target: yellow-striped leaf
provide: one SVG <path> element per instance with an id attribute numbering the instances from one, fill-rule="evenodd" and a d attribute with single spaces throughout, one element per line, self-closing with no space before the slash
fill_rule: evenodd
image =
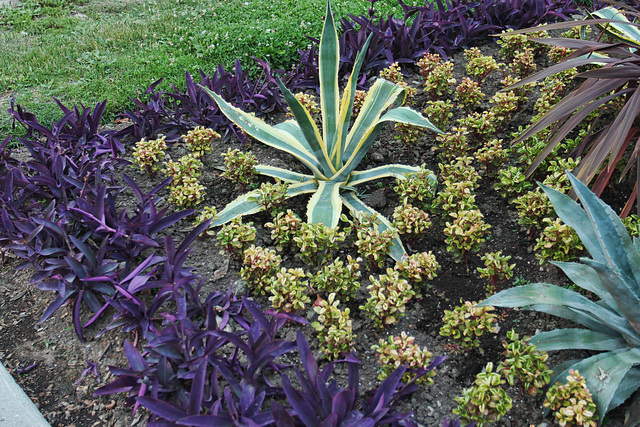
<path id="1" fill-rule="evenodd" d="M 230 203 L 217 215 L 216 220 L 211 223 L 210 227 L 220 226 L 238 217 L 256 213 L 263 209 L 263 205 L 257 203 L 258 189 L 240 196 Z M 286 199 L 303 194 L 312 193 L 316 191 L 318 187 L 316 180 L 288 185 Z"/>
<path id="2" fill-rule="evenodd" d="M 273 166 L 261 165 L 257 165 L 256 169 L 259 174 L 279 179 L 285 182 L 290 183 L 298 183 L 312 180 L 316 179 L 313 176 L 305 174 L 294 172 L 287 169 L 280 168 Z"/>
<path id="3" fill-rule="evenodd" d="M 319 57 L 319 73 L 320 87 L 321 107 L 323 123 L 323 138 L 327 147 L 327 152 L 331 153 L 336 142 L 337 130 L 338 128 L 339 100 L 338 72 L 340 59 L 339 50 L 339 41 L 329 0 L 327 1 L 326 14 L 322 35 L 320 40 Z"/>
<path id="4" fill-rule="evenodd" d="M 320 164 L 322 170 L 325 175 L 332 175 L 336 170 L 331 163 L 329 157 L 326 145 L 322 138 L 316 124 L 308 110 L 298 100 L 278 78 L 278 84 L 283 95 L 296 120 L 297 125 L 304 137 L 309 147 Z"/>
<path id="5" fill-rule="evenodd" d="M 318 191 L 311 197 L 307 207 L 307 220 L 311 223 L 322 223 L 332 228 L 337 227 L 342 210 L 342 201 L 340 197 L 340 188 L 343 182 L 331 181 L 318 181 Z"/>
<path id="6" fill-rule="evenodd" d="M 389 177 L 394 177 L 400 179 L 406 179 L 405 173 L 406 174 L 419 172 L 422 168 L 418 167 L 399 164 L 393 164 L 391 165 L 385 165 L 362 171 L 354 171 L 351 175 L 348 185 L 354 187 L 360 184 L 377 179 Z M 436 178 L 434 174 L 434 181 Z"/>
<path id="7" fill-rule="evenodd" d="M 286 152 L 297 158 L 309 168 L 317 178 L 326 178 L 321 170 L 321 165 L 310 150 L 302 144 L 289 133 L 267 124 L 262 120 L 235 107 L 228 103 L 219 95 L 206 88 L 201 86 L 205 93 L 211 97 L 217 104 L 226 117 L 250 135 L 265 144 Z"/>
<path id="8" fill-rule="evenodd" d="M 373 32 L 366 41 L 363 47 L 358 54 L 351 74 L 344 90 L 340 110 L 340 117 L 338 121 L 338 127 L 337 131 L 336 142 L 330 154 L 333 163 L 338 170 L 342 165 L 342 152 L 343 148 L 346 144 L 346 140 L 353 111 L 353 106 L 355 95 L 357 88 L 357 82 L 361 67 L 365 57 L 369 45 L 373 35 Z"/>

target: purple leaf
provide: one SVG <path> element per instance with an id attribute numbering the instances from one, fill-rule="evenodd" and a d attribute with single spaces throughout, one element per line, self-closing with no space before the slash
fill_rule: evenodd
<path id="1" fill-rule="evenodd" d="M 272 412 L 275 422 L 276 427 L 296 427 L 293 419 L 287 411 L 277 402 L 272 400 L 271 403 Z"/>
<path id="2" fill-rule="evenodd" d="M 138 403 L 146 408 L 156 415 L 163 418 L 168 421 L 175 422 L 186 417 L 188 414 L 174 405 L 164 401 L 149 397 L 144 396 L 140 396 L 135 399 Z"/>
<path id="3" fill-rule="evenodd" d="M 190 394 L 190 414 L 199 414 L 201 409 L 204 390 L 207 364 L 206 359 L 201 361 L 196 371 L 193 381 Z"/>
<path id="4" fill-rule="evenodd" d="M 309 345 L 306 339 L 300 330 L 298 330 L 296 340 L 302 363 L 310 381 L 312 386 L 317 389 L 318 385 L 318 371 L 319 373 L 317 362 L 313 356 L 310 350 Z"/>
<path id="5" fill-rule="evenodd" d="M 182 418 L 176 421 L 176 424 L 181 425 L 193 426 L 200 427 L 209 427 L 213 426 L 220 427 L 235 427 L 238 425 L 230 416 L 226 415 L 197 415 L 195 416 L 190 416 Z"/>
<path id="6" fill-rule="evenodd" d="M 20 374 L 24 374 L 30 371 L 39 365 L 38 364 L 37 362 L 36 362 L 24 368 L 18 369 L 17 370 L 18 373 Z"/>
<path id="7" fill-rule="evenodd" d="M 307 427 L 321 427 L 313 408 L 306 400 L 300 392 L 293 388 L 287 376 L 282 376 L 282 382 L 283 388 L 287 397 L 288 401 L 294 409 L 295 413 Z"/>
<path id="8" fill-rule="evenodd" d="M 128 360 L 132 370 L 141 372 L 146 370 L 148 366 L 143 357 L 137 349 L 126 339 L 124 342 L 124 348 L 125 354 Z"/>

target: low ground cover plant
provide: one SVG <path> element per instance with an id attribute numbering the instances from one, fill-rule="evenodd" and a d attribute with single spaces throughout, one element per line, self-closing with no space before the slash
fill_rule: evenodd
<path id="1" fill-rule="evenodd" d="M 490 361 L 481 373 L 477 375 L 473 386 L 463 390 L 463 395 L 456 399 L 458 406 L 453 412 L 460 417 L 464 423 L 476 422 L 476 425 L 481 426 L 498 421 L 512 407 L 513 403 L 512 399 L 501 386 L 505 383 L 498 372 L 493 372 L 493 365 Z"/>
<path id="2" fill-rule="evenodd" d="M 578 371 L 570 370 L 566 383 L 556 383 L 547 391 L 546 398 L 543 405 L 553 411 L 556 421 L 561 425 L 581 425 L 595 427 L 597 424 L 596 406 L 593 401 L 591 393 L 586 385 L 585 378 L 580 375 Z"/>
<path id="3" fill-rule="evenodd" d="M 478 210 L 462 210 L 448 214 L 454 219 L 447 221 L 444 231 L 446 238 L 447 245 L 447 250 L 451 252 L 466 265 L 468 254 L 479 249 L 480 245 L 486 239 L 486 233 L 491 226 L 484 222 L 482 213 Z"/>
<path id="4" fill-rule="evenodd" d="M 162 169 L 162 161 L 164 158 L 167 147 L 163 137 L 156 140 L 146 141 L 143 139 L 136 143 L 136 147 L 133 153 L 133 155 L 136 165 L 141 169 L 146 171 L 149 175 L 153 175 Z"/>
<path id="5" fill-rule="evenodd" d="M 372 346 L 371 348 L 376 351 L 380 366 L 379 380 L 384 380 L 398 367 L 403 366 L 407 366 L 408 370 L 403 377 L 403 381 L 408 383 L 415 378 L 417 384 L 429 385 L 433 384 L 433 378 L 437 373 L 430 368 L 432 355 L 426 348 L 422 348 L 415 343 L 415 338 L 407 335 L 403 330 L 400 336 L 391 336 L 386 340 L 380 339 L 378 344 Z M 410 371 L 427 369 L 427 373 L 418 377 Z"/>
<path id="6" fill-rule="evenodd" d="M 348 354 L 352 351 L 354 344 L 354 336 L 353 332 L 352 321 L 349 317 L 350 310 L 346 307 L 343 311 L 338 308 L 339 304 L 335 293 L 330 293 L 327 300 L 321 299 L 317 300 L 314 304 L 314 310 L 318 315 L 317 321 L 313 322 L 312 325 L 318 334 L 320 345 L 325 355 L 332 359 L 337 358 L 341 353 Z"/>
<path id="7" fill-rule="evenodd" d="M 255 293 L 259 293 L 264 294 L 266 290 L 266 285 L 270 277 L 280 270 L 281 258 L 274 250 L 252 245 L 243 252 L 243 264 L 240 270 L 240 275 L 247 283 L 253 287 Z"/>
<path id="8" fill-rule="evenodd" d="M 308 274 L 312 288 L 317 292 L 328 293 L 334 293 L 338 295 L 343 299 L 347 301 L 355 296 L 356 291 L 360 289 L 360 284 L 359 280 L 361 275 L 360 264 L 363 260 L 359 257 L 354 259 L 351 255 L 347 255 L 346 264 L 342 259 L 337 259 L 330 263 L 323 265 L 320 271 Z"/>
<path id="9" fill-rule="evenodd" d="M 406 309 L 406 305 L 415 294 L 410 284 L 405 280 L 400 277 L 398 272 L 387 268 L 387 272 L 376 277 L 370 276 L 371 285 L 367 287 L 370 295 L 365 304 L 359 308 L 372 320 L 375 327 L 380 328 L 396 323 L 404 314 Z"/>
<path id="10" fill-rule="evenodd" d="M 440 335 L 450 337 L 456 345 L 459 345 L 466 349 L 476 348 L 480 346 L 479 338 L 486 333 L 495 333 L 497 320 L 496 316 L 493 312 L 493 308 L 489 306 L 480 307 L 477 302 L 466 301 L 461 305 L 454 308 L 454 310 L 445 310 L 443 320 L 444 324 L 440 330 Z"/>
<path id="11" fill-rule="evenodd" d="M 411 255 L 395 265 L 395 269 L 399 272 L 401 276 L 410 282 L 415 288 L 417 298 L 422 298 L 421 292 L 429 289 L 430 285 L 428 281 L 436 277 L 439 265 L 434 254 L 430 252 L 420 252 Z"/>
<path id="12" fill-rule="evenodd" d="M 507 333 L 507 337 L 510 342 L 504 342 L 505 353 L 503 353 L 504 359 L 498 367 L 498 370 L 504 377 L 510 385 L 520 384 L 525 391 L 536 396 L 543 388 L 549 384 L 552 372 L 548 367 L 546 363 L 548 356 L 546 352 L 537 350 L 534 345 L 528 343 L 529 337 L 520 338 L 513 330 Z"/>

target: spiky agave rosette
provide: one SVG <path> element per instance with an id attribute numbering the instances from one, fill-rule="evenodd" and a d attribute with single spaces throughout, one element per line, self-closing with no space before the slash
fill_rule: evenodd
<path id="1" fill-rule="evenodd" d="M 598 352 L 588 357 L 569 361 L 555 367 L 552 383 L 567 376 L 570 370 L 576 370 L 583 374 L 597 406 L 597 414 L 601 423 L 606 413 L 621 404 L 640 387 L 640 240 L 631 238 L 617 214 L 574 176 L 567 173 L 582 207 L 568 196 L 548 187 L 541 185 L 562 221 L 573 228 L 592 258 L 580 258 L 581 263 L 569 262 L 554 262 L 576 285 L 594 296 L 593 300 L 573 290 L 545 283 L 536 283 L 505 290 L 478 304 L 484 306 L 507 307 L 518 307 L 550 314 L 571 320 L 582 327 L 561 329 L 538 333 L 530 341 L 537 349 L 546 351 L 572 349 L 587 350 Z"/>
<path id="2" fill-rule="evenodd" d="M 405 174 L 420 171 L 419 167 L 395 164 L 382 166 L 363 171 L 355 171 L 386 122 L 398 122 L 420 126 L 436 132 L 440 132 L 429 120 L 414 110 L 401 106 L 405 96 L 405 89 L 383 79 L 377 79 L 368 93 L 353 126 L 349 129 L 352 113 L 357 80 L 371 36 L 367 41 L 357 57 L 350 77 L 340 100 L 338 70 L 340 61 L 338 37 L 329 1 L 327 3 L 326 18 L 320 42 L 319 63 L 321 108 L 323 129 L 321 133 L 310 113 L 279 80 L 279 86 L 295 118 L 273 126 L 267 125 L 264 121 L 231 105 L 219 95 L 203 87 L 205 91 L 218 105 L 221 111 L 233 122 L 254 138 L 265 144 L 293 155 L 310 170 L 311 174 L 298 173 L 278 167 L 259 165 L 256 169 L 260 174 L 279 179 L 289 184 L 287 198 L 308 193 L 313 193 L 307 207 L 307 220 L 311 223 L 322 223 L 333 228 L 338 225 L 343 205 L 349 209 L 354 216 L 360 212 L 370 214 L 377 213 L 357 196 L 356 186 L 369 181 L 386 177 L 406 178 Z M 236 217 L 256 213 L 263 208 L 256 200 L 255 192 L 250 192 L 229 203 L 211 226 L 221 225 Z M 398 261 L 406 254 L 401 241 L 396 234 L 391 250 L 391 256 Z M 378 213 L 380 231 L 393 228 L 391 223 Z"/>

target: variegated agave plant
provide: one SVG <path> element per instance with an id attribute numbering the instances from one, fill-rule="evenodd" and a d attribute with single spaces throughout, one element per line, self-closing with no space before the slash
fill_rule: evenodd
<path id="1" fill-rule="evenodd" d="M 322 223 L 333 228 L 337 226 L 344 204 L 355 217 L 358 212 L 376 213 L 357 196 L 356 186 L 365 182 L 385 177 L 404 178 L 406 173 L 417 172 L 420 168 L 404 165 L 386 165 L 363 171 L 355 170 L 368 151 L 385 122 L 398 122 L 416 125 L 440 132 L 430 121 L 414 110 L 401 106 L 405 96 L 405 89 L 379 78 L 370 89 L 364 103 L 351 129 L 349 125 L 351 120 L 357 79 L 370 39 L 366 43 L 356 59 L 354 67 L 341 98 L 338 83 L 339 50 L 338 37 L 329 1 L 327 4 L 326 18 L 320 42 L 319 64 L 322 129 L 321 133 L 309 112 L 279 80 L 279 86 L 295 118 L 273 126 L 233 106 L 216 93 L 203 88 L 230 120 L 254 138 L 268 145 L 293 155 L 310 170 L 312 174 L 304 174 L 277 167 L 260 165 L 256 168 L 260 174 L 276 178 L 289 183 L 287 198 L 307 193 L 313 193 L 307 207 L 307 221 L 313 223 Z M 239 216 L 258 212 L 263 207 L 256 201 L 256 192 L 250 192 L 241 196 L 226 206 L 210 226 L 221 225 Z M 398 261 L 405 253 L 401 242 L 396 234 L 390 255 Z M 391 228 L 391 224 L 381 215 L 377 215 L 380 231 Z"/>
<path id="2" fill-rule="evenodd" d="M 544 283 L 536 283 L 504 290 L 482 302 L 479 306 L 515 307 L 542 312 L 565 318 L 577 323 L 581 328 L 558 329 L 539 333 L 530 340 L 538 349 L 547 351 L 568 349 L 587 350 L 597 352 L 583 359 L 571 360 L 555 367 L 552 383 L 567 376 L 570 369 L 576 370 L 586 378 L 587 386 L 593 394 L 601 424 L 607 412 L 621 404 L 640 388 L 640 239 L 632 240 L 621 220 L 612 209 L 599 199 L 573 175 L 568 175 L 583 208 L 568 196 L 550 188 L 542 186 L 552 203 L 559 217 L 576 231 L 592 258 L 580 258 L 581 263 L 567 262 L 553 262 L 579 287 L 594 297 L 589 298 L 580 293 L 566 288 Z"/>

